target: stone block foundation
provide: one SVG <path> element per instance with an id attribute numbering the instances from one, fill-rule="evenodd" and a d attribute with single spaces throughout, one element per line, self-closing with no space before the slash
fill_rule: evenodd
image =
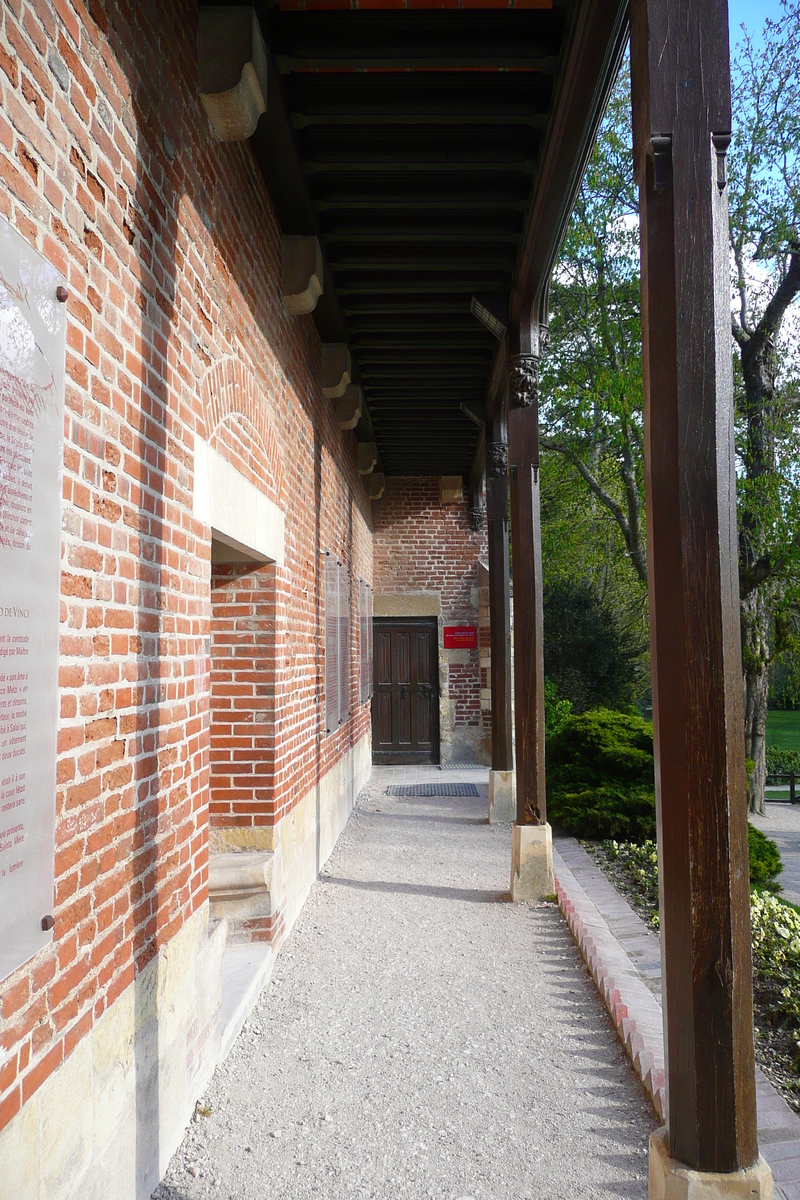
<path id="1" fill-rule="evenodd" d="M 713 1173 L 693 1170 L 669 1157 L 667 1146 L 667 1130 L 664 1126 L 651 1135 L 649 1150 L 649 1200 L 773 1200 L 772 1174 L 768 1165 L 761 1155 L 751 1168 L 733 1173 Z"/>
<path id="2" fill-rule="evenodd" d="M 549 824 L 535 826 L 514 824 L 512 835 L 511 899 L 515 901 L 542 899 L 555 893 L 553 866 L 552 833 Z"/>

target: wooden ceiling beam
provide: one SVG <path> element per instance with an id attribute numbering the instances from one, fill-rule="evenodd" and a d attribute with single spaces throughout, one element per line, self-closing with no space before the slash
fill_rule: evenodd
<path id="1" fill-rule="evenodd" d="M 352 245 L 364 246 L 401 245 L 416 246 L 463 245 L 473 250 L 477 244 L 481 246 L 493 246 L 499 244 L 508 244 L 516 249 L 520 236 L 520 230 L 503 228 L 483 229 L 479 226 L 467 228 L 444 221 L 441 226 L 427 225 L 421 228 L 411 223 L 404 227 L 385 228 L 365 226 L 359 230 L 336 227 L 326 230 L 324 238 L 325 244 L 331 248 Z"/>
<path id="2" fill-rule="evenodd" d="M 312 14 L 271 9 L 265 16 L 277 68 L 283 74 L 313 70 L 413 70 L 420 67 L 429 70 L 475 69 L 479 70 L 532 69 L 551 75 L 558 67 L 564 20 L 562 13 L 524 10 L 462 10 L 455 16 L 448 11 L 316 11 Z"/>
<path id="3" fill-rule="evenodd" d="M 489 215 L 493 212 L 502 210 L 518 213 L 525 213 L 527 206 L 526 196 L 520 191 L 491 194 L 484 191 L 471 191 L 460 188 L 458 193 L 431 192 L 426 194 L 415 194 L 400 190 L 391 196 L 363 191 L 349 193 L 323 192 L 317 196 L 316 205 L 320 212 L 338 211 L 344 213 L 371 211 L 378 212 L 427 212 L 444 210 L 455 212 L 471 212 L 482 211 Z"/>
<path id="4" fill-rule="evenodd" d="M 432 153 L 427 157 L 421 151 L 392 154 L 384 149 L 379 155 L 364 153 L 359 157 L 355 146 L 350 153 L 319 155 L 315 158 L 303 158 L 302 165 L 305 173 L 311 179 L 322 174 L 363 175 L 381 174 L 386 175 L 400 174 L 405 175 L 435 173 L 437 179 L 444 175 L 463 173 L 490 175 L 492 179 L 503 174 L 534 175 L 537 167 L 536 159 L 525 153 L 511 151 L 495 154 L 490 150 L 463 151 L 446 157 Z"/>
<path id="5" fill-rule="evenodd" d="M 449 255 L 444 251 L 437 254 L 414 253 L 372 254 L 340 253 L 330 255 L 330 269 L 334 272 L 361 271 L 372 274 L 388 270 L 403 272 L 426 271 L 443 273 L 462 272 L 466 269 L 489 270 L 511 273 L 516 255 L 514 248 L 505 252 L 500 249 L 485 250 L 481 247 L 472 247 L 467 255 L 467 247 L 463 247 L 461 254 L 455 247 Z"/>
<path id="6" fill-rule="evenodd" d="M 416 279 L 398 277 L 375 279 L 368 273 L 359 280 L 357 271 L 351 271 L 337 283 L 337 290 L 342 295 L 368 296 L 372 295 L 393 297 L 406 294 L 417 295 L 428 293 L 441 295 L 454 293 L 465 297 L 468 306 L 473 294 L 484 292 L 489 292 L 507 287 L 510 280 L 510 272 L 500 270 L 471 270 L 463 268 L 463 278 L 457 278 L 452 274 L 431 276 L 420 272 Z"/>
<path id="7" fill-rule="evenodd" d="M 489 127 L 517 126 L 538 131 L 545 127 L 547 116 L 546 109 L 535 113 L 525 106 L 507 107 L 487 106 L 468 106 L 452 109 L 406 105 L 400 113 L 396 108 L 374 107 L 360 109 L 331 106 L 291 112 L 290 117 L 291 126 L 297 130 L 332 126 L 354 128 L 387 128 L 417 126 L 447 127 L 470 129 Z"/>
<path id="8" fill-rule="evenodd" d="M 435 315 L 442 318 L 460 317 L 469 312 L 469 304 L 464 308 L 462 302 L 448 298 L 438 300 L 429 298 L 420 302 L 414 298 L 407 300 L 370 301 L 362 304 L 352 301 L 342 310 L 348 318 L 358 317 L 363 323 L 367 318 L 391 316 L 398 318 L 417 318 L 421 315 Z M 380 327 L 384 327 L 382 320 Z"/>

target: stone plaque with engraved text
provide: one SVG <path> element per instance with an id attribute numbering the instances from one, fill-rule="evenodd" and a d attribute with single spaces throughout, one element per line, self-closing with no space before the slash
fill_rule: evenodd
<path id="1" fill-rule="evenodd" d="M 6 977 L 53 939 L 41 922 L 53 912 L 54 844 L 64 383 L 66 338 L 66 307 L 55 295 L 64 279 L 7 223 L 0 218 L 0 980 Z"/>

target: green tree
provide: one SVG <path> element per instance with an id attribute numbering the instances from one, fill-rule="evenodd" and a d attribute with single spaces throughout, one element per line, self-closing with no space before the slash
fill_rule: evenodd
<path id="1" fill-rule="evenodd" d="M 542 394 L 546 399 L 542 413 L 544 449 L 562 457 L 588 488 L 594 505 L 611 518 L 622 539 L 637 579 L 644 585 L 647 581 L 643 494 L 642 387 L 638 218 L 638 206 L 632 159 L 629 73 L 626 63 L 612 93 L 594 152 L 582 183 L 552 283 L 549 351 L 542 365 Z"/>
<path id="2" fill-rule="evenodd" d="M 580 713 L 596 708 L 629 708 L 640 692 L 640 667 L 644 647 L 620 621 L 616 610 L 600 600 L 596 588 L 589 580 L 561 579 L 544 586 L 544 666 L 547 680 L 557 688 L 558 695 L 569 701 L 573 712 Z"/>
<path id="3" fill-rule="evenodd" d="M 800 643 L 800 399 L 797 325 L 786 320 L 800 290 L 800 0 L 785 0 L 779 21 L 766 21 L 761 49 L 746 36 L 733 66 L 734 128 L 729 157 L 729 190 L 733 291 L 732 326 L 735 352 L 740 578 L 747 756 L 755 765 L 749 780 L 749 807 L 764 811 L 765 733 L 770 664 Z M 570 223 L 554 278 L 550 348 L 543 366 L 543 446 L 563 459 L 587 488 L 594 504 L 615 522 L 637 580 L 646 584 L 647 566 L 644 531 L 641 365 L 637 200 L 632 171 L 629 74 L 626 64 L 614 90 Z"/>
<path id="4" fill-rule="evenodd" d="M 745 32 L 740 52 L 732 65 L 734 128 L 729 158 L 730 235 L 734 300 L 732 326 L 735 343 L 737 440 L 740 461 L 739 498 L 739 553 L 747 757 L 755 763 L 749 782 L 751 809 L 763 811 L 766 775 L 765 738 L 770 666 L 783 652 L 796 648 L 800 597 L 800 494 L 798 468 L 797 324 L 791 333 L 786 318 L 800 291 L 800 2 L 785 0 L 779 21 L 766 20 L 760 48 Z"/>

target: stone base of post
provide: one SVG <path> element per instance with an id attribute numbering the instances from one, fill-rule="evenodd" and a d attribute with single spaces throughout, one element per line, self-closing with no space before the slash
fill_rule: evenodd
<path id="1" fill-rule="evenodd" d="M 550 825 L 522 825 L 514 824 L 512 833 L 511 901 L 539 899 L 554 896 L 555 890 L 552 850 L 552 833 Z"/>
<path id="2" fill-rule="evenodd" d="M 517 813 L 516 794 L 516 776 L 515 771 L 502 771 L 491 769 L 489 773 L 489 794 L 488 817 L 489 823 L 506 823 L 511 824 L 515 822 Z"/>
<path id="3" fill-rule="evenodd" d="M 770 1168 L 761 1155 L 750 1169 L 729 1174 L 695 1171 L 668 1156 L 666 1127 L 662 1127 L 651 1135 L 649 1145 L 649 1200 L 773 1200 L 773 1182 Z"/>

